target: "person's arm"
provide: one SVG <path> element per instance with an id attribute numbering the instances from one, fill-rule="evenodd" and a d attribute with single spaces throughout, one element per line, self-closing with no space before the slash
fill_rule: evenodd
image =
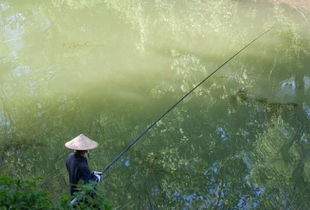
<path id="1" fill-rule="evenodd" d="M 80 179 L 81 179 L 86 183 L 88 183 L 90 181 L 94 181 L 98 182 L 99 181 L 97 177 L 92 173 L 88 167 L 89 166 L 83 166 L 79 169 L 80 175 Z"/>

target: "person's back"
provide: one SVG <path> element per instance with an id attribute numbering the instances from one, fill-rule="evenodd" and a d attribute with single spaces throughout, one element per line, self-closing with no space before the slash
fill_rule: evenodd
<path id="1" fill-rule="evenodd" d="M 66 165 L 68 171 L 70 184 L 70 192 L 72 196 L 77 190 L 77 185 L 81 179 L 84 183 L 88 183 L 90 181 L 98 181 L 98 179 L 90 170 L 88 166 L 87 159 L 82 155 L 78 153 L 80 152 L 76 152 L 74 153 L 70 153 L 67 160 Z"/>

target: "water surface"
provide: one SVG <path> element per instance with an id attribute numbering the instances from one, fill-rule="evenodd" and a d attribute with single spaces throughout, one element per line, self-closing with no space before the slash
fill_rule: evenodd
<path id="1" fill-rule="evenodd" d="M 149 124 L 207 75 L 259 34 L 273 26 L 273 29 L 223 68 L 190 96 L 153 129 L 107 173 L 107 179 L 99 186 L 106 192 L 106 196 L 116 209 L 203 209 L 208 208 L 235 209 L 305 209 L 309 207 L 310 158 L 309 133 L 310 107 L 310 73 L 309 11 L 303 10 L 302 14 L 286 4 L 275 4 L 265 1 L 167 1 L 163 0 L 149 1 L 51 0 L 53 1 L 4 1 L 0 3 L 0 91 L 1 173 L 21 178 L 33 175 L 43 176 L 42 186 L 51 192 L 53 198 L 69 191 L 67 174 L 64 164 L 68 151 L 63 146 L 65 142 L 82 133 L 99 142 L 101 146 L 92 152 L 89 161 L 92 169 L 100 170 Z"/>

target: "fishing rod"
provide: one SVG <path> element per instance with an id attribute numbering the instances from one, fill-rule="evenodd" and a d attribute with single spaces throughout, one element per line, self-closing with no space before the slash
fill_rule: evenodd
<path id="1" fill-rule="evenodd" d="M 161 115 L 152 123 L 146 127 L 144 131 L 137 137 L 128 144 L 126 148 L 109 163 L 104 167 L 102 171 L 102 175 L 109 170 L 109 168 L 113 165 L 133 146 L 152 128 L 170 112 L 180 103 L 195 90 L 200 86 L 212 76 L 219 70 L 243 51 L 247 48 L 253 43 L 260 38 L 273 29 L 271 28 L 270 28 L 259 35 L 250 42 L 247 44 L 228 59 L 211 73 L 207 76 L 200 82 L 196 85 L 189 91 L 179 99 L 176 103 L 171 106 Z M 81 198 L 79 197 L 75 197 L 74 199 L 70 201 L 70 205 L 72 206 L 76 204 Z M 105 177 L 101 177 L 103 178 L 99 181 L 103 181 Z"/>
<path id="2" fill-rule="evenodd" d="M 152 123 L 146 127 L 144 131 L 137 137 L 129 143 L 127 147 L 108 164 L 103 168 L 102 173 L 103 174 L 108 171 L 111 166 L 113 165 L 133 146 L 151 129 L 161 120 L 170 112 L 180 103 L 188 96 L 206 81 L 212 76 L 219 70 L 243 51 L 247 48 L 253 43 L 260 38 L 273 29 L 271 28 L 270 28 L 259 35 L 250 42 L 247 44 L 228 59 L 211 73 L 207 76 L 184 95 L 174 104 L 171 106 L 161 115 Z"/>

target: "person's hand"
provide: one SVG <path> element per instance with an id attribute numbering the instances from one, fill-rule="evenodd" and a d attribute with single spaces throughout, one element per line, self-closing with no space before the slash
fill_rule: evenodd
<path id="1" fill-rule="evenodd" d="M 99 182 L 100 182 L 103 174 L 101 171 L 94 171 L 93 173 L 96 177 L 98 181 Z"/>

